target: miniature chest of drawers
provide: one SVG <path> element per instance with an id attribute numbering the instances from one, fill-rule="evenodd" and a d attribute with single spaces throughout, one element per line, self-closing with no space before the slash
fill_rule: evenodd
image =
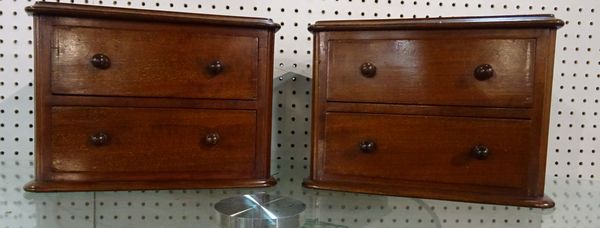
<path id="1" fill-rule="evenodd" d="M 26 191 L 67 191 L 254 187 L 274 185 L 275 181 L 269 174 L 273 45 L 273 37 L 279 26 L 268 19 L 218 16 L 51 3 L 37 3 L 26 9 L 35 16 L 36 155 L 35 180 L 25 186 Z"/>
<path id="2" fill-rule="evenodd" d="M 311 188 L 477 202 L 537 207 L 554 207 L 552 200 L 544 196 L 544 182 L 552 73 L 556 30 L 564 23 L 548 14 L 547 15 L 512 16 L 402 20 L 320 21 L 308 28 L 314 33 L 315 38 L 312 170 L 304 185 Z"/>

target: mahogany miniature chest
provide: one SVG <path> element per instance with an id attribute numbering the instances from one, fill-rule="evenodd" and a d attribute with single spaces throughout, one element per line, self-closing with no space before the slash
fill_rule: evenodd
<path id="1" fill-rule="evenodd" d="M 276 181 L 269 175 L 272 88 L 273 36 L 280 26 L 267 19 L 234 17 L 128 9 L 42 2 L 26 8 L 34 14 L 35 36 L 36 151 L 35 180 L 24 186 L 27 191 L 69 191 L 248 187 L 272 186 Z"/>
<path id="2" fill-rule="evenodd" d="M 564 23 L 550 15 L 522 16 L 467 17 L 418 19 L 342 21 L 318 21 L 308 29 L 314 33 L 314 78 L 311 176 L 304 182 L 305 187 L 334 190 L 535 207 L 554 207 L 552 200 L 544 196 L 545 166 L 556 29 Z"/>

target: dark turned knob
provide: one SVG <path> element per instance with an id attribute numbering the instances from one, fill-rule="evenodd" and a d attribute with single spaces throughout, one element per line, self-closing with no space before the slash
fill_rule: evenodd
<path id="1" fill-rule="evenodd" d="M 219 134 L 217 133 L 210 133 L 206 135 L 205 139 L 205 143 L 208 145 L 216 145 L 218 142 L 220 138 Z"/>
<path id="2" fill-rule="evenodd" d="M 102 146 L 107 145 L 109 141 L 109 135 L 103 132 L 98 132 L 90 136 L 90 142 L 95 146 Z"/>
<path id="3" fill-rule="evenodd" d="M 111 63 L 109 57 L 103 54 L 96 54 L 92 56 L 91 62 L 94 67 L 101 69 L 106 69 L 110 67 Z"/>
<path id="4" fill-rule="evenodd" d="M 490 78 L 494 75 L 494 71 L 491 65 L 487 64 L 483 64 L 481 65 L 480 65 L 475 68 L 474 75 L 477 80 L 486 80 Z"/>
<path id="5" fill-rule="evenodd" d="M 371 77 L 375 76 L 376 72 L 376 67 L 372 63 L 366 62 L 368 63 L 363 63 L 360 68 L 360 70 L 363 76 L 367 77 Z"/>
<path id="6" fill-rule="evenodd" d="M 216 60 L 208 66 L 208 70 L 210 74 L 215 75 L 219 74 L 223 69 L 223 65 L 221 61 L 217 60 Z"/>
<path id="7" fill-rule="evenodd" d="M 367 153 L 373 152 L 374 151 L 376 146 L 374 141 L 369 140 L 364 140 L 366 141 L 361 141 L 359 145 L 361 151 Z"/>
<path id="8" fill-rule="evenodd" d="M 487 158 L 489 154 L 489 150 L 487 146 L 483 145 L 477 145 L 473 147 L 471 153 L 472 151 L 472 156 L 476 158 L 477 159 L 482 160 Z"/>

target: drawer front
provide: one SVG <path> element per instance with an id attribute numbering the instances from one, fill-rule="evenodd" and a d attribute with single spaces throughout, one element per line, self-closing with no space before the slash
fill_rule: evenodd
<path id="1" fill-rule="evenodd" d="M 483 119 L 451 117 L 416 116 L 372 114 L 353 114 L 329 113 L 326 118 L 325 135 L 325 147 L 322 164 L 324 177 L 333 180 L 364 180 L 381 184 L 392 183 L 389 179 L 417 182 L 520 188 L 526 186 L 528 157 L 530 145 L 529 120 Z"/>
<path id="2" fill-rule="evenodd" d="M 249 36 L 221 35 L 217 33 L 193 27 L 164 26 L 151 29 L 123 26 L 124 25 L 107 23 L 106 27 L 56 26 L 54 32 L 56 53 L 52 58 L 52 92 L 56 94 L 155 97 L 245 99 L 249 100 L 257 98 L 258 37 Z"/>
<path id="3" fill-rule="evenodd" d="M 495 107 L 531 107 L 532 101 L 534 77 L 535 47 L 535 39 L 452 39 L 446 39 L 382 40 L 329 40 L 329 54 L 327 86 L 327 99 L 331 101 L 442 105 L 488 106 Z"/>
<path id="4" fill-rule="evenodd" d="M 187 179 L 237 179 L 253 177 L 255 172 L 255 156 L 256 115 L 254 111 L 209 110 L 187 109 L 123 108 L 53 107 L 52 111 L 51 138 L 51 165 L 53 172 L 90 173 L 108 173 L 111 180 L 127 179 L 139 174 L 185 173 L 189 175 L 177 175 L 172 177 L 183 177 Z M 144 178 L 139 176 L 136 180 Z M 110 173 L 120 173 L 115 175 Z"/>

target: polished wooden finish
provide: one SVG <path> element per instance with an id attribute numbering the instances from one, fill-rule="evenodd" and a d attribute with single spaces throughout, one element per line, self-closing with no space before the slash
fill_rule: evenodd
<path id="1" fill-rule="evenodd" d="M 161 179 L 169 180 L 180 179 L 186 180 L 195 179 L 242 179 L 255 177 L 254 170 L 256 124 L 256 112 L 247 110 L 160 109 L 150 108 L 108 108 L 86 107 L 59 107 L 52 107 L 51 142 L 49 150 L 52 155 L 51 171 L 55 179 L 63 177 L 87 181 Z M 97 138 L 98 131 L 103 137 L 102 143 L 88 142 L 88 135 Z M 137 176 L 144 172 L 165 173 L 165 175 Z M 186 173 L 185 176 L 172 176 L 168 173 Z M 143 165 L 131 165 L 138 164 L 143 160 Z"/>
<path id="2" fill-rule="evenodd" d="M 232 17 L 100 7 L 41 2 L 26 9 L 35 15 L 36 154 L 36 179 L 25 186 L 26 191 L 76 191 L 256 187 L 272 186 L 276 181 L 269 175 L 273 45 L 274 33 L 280 27 L 267 19 Z"/>
<path id="3" fill-rule="evenodd" d="M 188 13 L 162 11 L 144 10 L 110 7 L 100 7 L 76 4 L 64 4 L 48 2 L 39 2 L 31 6 L 26 7 L 26 11 L 39 15 L 70 17 L 79 17 L 92 18 L 129 21 L 161 22 L 166 22 L 180 24 L 195 24 L 208 25 L 220 27 L 230 27 L 262 29 L 276 31 L 280 28 L 279 24 L 275 23 L 270 19 L 263 18 L 243 17 L 228 16 Z"/>
<path id="4" fill-rule="evenodd" d="M 535 51 L 535 39 L 495 38 L 487 39 L 474 37 L 486 35 L 487 31 L 473 31 L 461 34 L 451 31 L 440 32 L 437 38 L 421 39 L 421 34 L 425 35 L 429 31 L 402 31 L 403 36 L 380 40 L 361 39 L 362 34 L 348 35 L 341 37 L 331 37 L 328 43 L 330 62 L 328 76 L 329 83 L 327 89 L 327 99 L 331 101 L 438 105 L 482 106 L 499 107 L 530 107 L 532 103 L 534 72 L 531 61 Z M 482 82 L 483 77 L 473 73 L 483 64 L 492 66 L 496 75 Z M 369 62 L 370 70 L 365 75 L 366 65 L 362 62 Z"/>
<path id="5" fill-rule="evenodd" d="M 325 136 L 327 140 L 323 155 L 321 179 L 334 181 L 342 179 L 369 178 L 369 182 L 385 183 L 392 179 L 429 182 L 434 183 L 450 183 L 458 185 L 481 185 L 511 188 L 516 192 L 522 191 L 526 184 L 528 136 L 529 120 L 450 117 L 414 116 L 409 115 L 328 113 L 326 117 Z M 483 145 L 489 148 L 489 155 L 484 160 L 472 155 L 472 148 Z M 376 144 L 365 148 L 365 142 Z"/>
<path id="6" fill-rule="evenodd" d="M 544 195 L 545 164 L 555 33 L 563 22 L 548 15 L 473 17 L 393 20 L 331 21 L 318 22 L 309 28 L 314 34 L 314 77 L 311 175 L 303 182 L 306 187 L 331 190 L 405 196 L 546 208 L 554 206 L 554 202 Z"/>
<path id="7" fill-rule="evenodd" d="M 52 58 L 53 68 L 51 76 L 52 92 L 56 94 L 118 96 L 235 99 L 257 99 L 258 58 L 248 58 L 248 56 L 257 56 L 259 47 L 258 37 L 263 30 L 241 30 L 233 28 L 216 28 L 199 25 L 179 25 L 116 21 L 101 21 L 89 19 L 56 18 L 54 22 L 54 44 L 58 51 Z M 98 37 L 118 37 L 118 42 L 109 42 Z M 237 89 L 223 89 L 224 84 Z"/>
<path id="8" fill-rule="evenodd" d="M 312 32 L 327 31 L 355 31 L 388 30 L 436 30 L 459 29 L 502 29 L 506 28 L 510 29 L 519 28 L 560 28 L 565 24 L 562 20 L 554 18 L 553 15 L 543 14 L 538 15 L 515 15 L 505 16 L 501 15 L 497 16 L 463 17 L 430 18 L 408 19 L 391 19 L 369 20 L 342 20 L 318 21 L 307 29 Z"/>

